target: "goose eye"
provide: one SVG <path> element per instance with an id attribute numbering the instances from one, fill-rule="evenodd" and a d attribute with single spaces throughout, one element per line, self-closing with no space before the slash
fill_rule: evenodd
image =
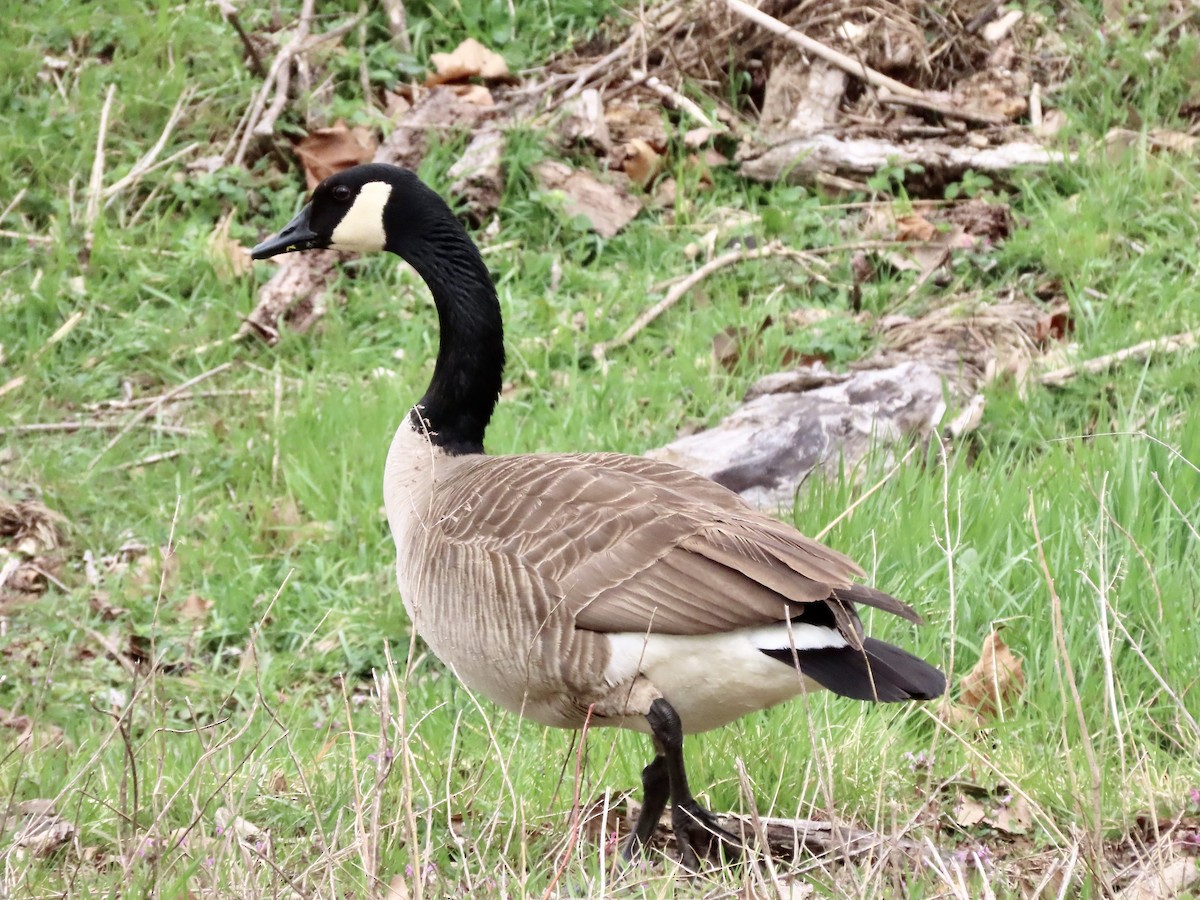
<path id="1" fill-rule="evenodd" d="M 346 202 L 350 200 L 352 195 L 352 191 L 347 185 L 338 185 L 333 188 L 331 192 L 333 199 L 339 202 Z"/>

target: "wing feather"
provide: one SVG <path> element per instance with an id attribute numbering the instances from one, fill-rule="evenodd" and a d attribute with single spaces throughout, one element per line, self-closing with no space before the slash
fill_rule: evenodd
<path id="1" fill-rule="evenodd" d="M 435 493 L 434 522 L 443 539 L 466 543 L 495 556 L 501 568 L 534 570 L 556 596 L 555 614 L 573 617 L 575 627 L 591 631 L 705 634 L 777 622 L 799 614 L 805 604 L 823 603 L 831 610 L 839 630 L 857 647 L 863 632 L 852 604 L 859 602 L 917 621 L 910 607 L 881 592 L 853 582 L 863 571 L 850 559 L 751 509 L 734 493 L 701 476 L 662 462 L 615 454 L 548 454 L 483 458 L 459 465 Z"/>

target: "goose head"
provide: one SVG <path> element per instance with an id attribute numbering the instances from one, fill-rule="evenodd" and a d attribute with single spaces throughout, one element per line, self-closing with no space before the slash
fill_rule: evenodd
<path id="1" fill-rule="evenodd" d="M 430 441 L 456 453 L 482 452 L 484 432 L 500 393 L 505 358 L 501 312 L 490 274 L 476 246 L 443 199 L 408 169 L 385 164 L 367 164 L 344 170 L 325 179 L 314 190 L 310 201 L 284 228 L 251 249 L 252 258 L 260 260 L 285 253 L 321 249 L 394 253 L 408 262 L 428 286 L 438 312 L 440 336 L 438 353 L 431 382 L 411 417 Z"/>
<path id="2" fill-rule="evenodd" d="M 320 249 L 371 252 L 387 250 L 406 256 L 406 249 L 421 236 L 413 225 L 450 214 L 441 198 L 407 169 L 383 164 L 366 164 L 329 176 L 314 189 L 310 202 L 281 230 L 251 249 L 252 258 L 260 260 L 284 253 Z"/>

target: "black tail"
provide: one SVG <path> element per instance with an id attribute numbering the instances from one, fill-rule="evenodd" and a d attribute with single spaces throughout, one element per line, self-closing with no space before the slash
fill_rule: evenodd
<path id="1" fill-rule="evenodd" d="M 935 699 L 944 693 L 947 680 L 941 671 L 904 650 L 873 638 L 866 637 L 861 650 L 850 647 L 792 651 L 789 647 L 761 651 L 789 665 L 798 665 L 800 672 L 834 693 L 855 699 L 888 702 Z"/>

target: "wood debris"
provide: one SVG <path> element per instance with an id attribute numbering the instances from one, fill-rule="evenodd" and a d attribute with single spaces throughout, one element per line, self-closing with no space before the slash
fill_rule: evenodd
<path id="1" fill-rule="evenodd" d="M 478 224 L 498 208 L 504 189 L 502 159 L 505 147 L 505 136 L 498 130 L 486 129 L 476 132 L 463 154 L 447 171 L 447 178 L 452 179 L 450 190 L 452 195 L 464 201 L 467 213 L 474 223 Z"/>

